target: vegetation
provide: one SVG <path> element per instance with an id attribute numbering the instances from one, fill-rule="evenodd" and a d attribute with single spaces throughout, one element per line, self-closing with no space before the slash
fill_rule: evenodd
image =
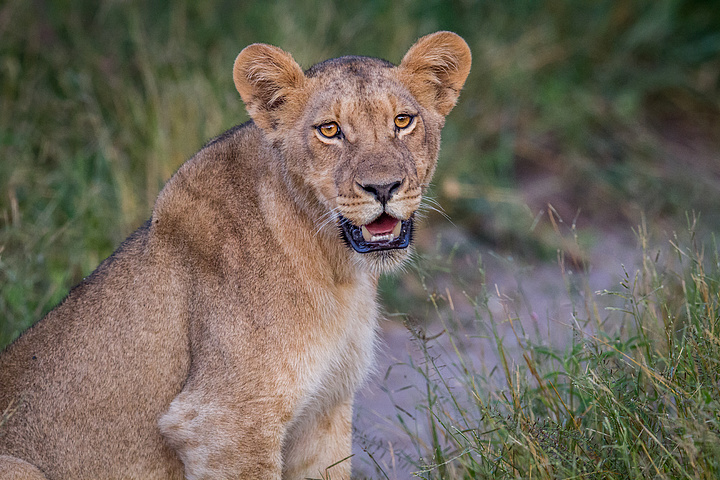
<path id="1" fill-rule="evenodd" d="M 415 387 L 425 400 L 414 408 L 397 406 L 395 422 L 407 437 L 408 448 L 389 452 L 386 443 L 366 437 L 362 447 L 376 465 L 373 478 L 391 478 L 381 464 L 403 465 L 423 479 L 545 479 L 568 478 L 599 479 L 715 479 L 720 475 L 720 284 L 720 255 L 717 244 L 699 245 L 694 232 L 671 239 L 670 248 L 650 249 L 646 228 L 637 232 L 643 248 L 640 269 L 626 274 L 618 291 L 591 292 L 583 272 L 567 292 L 573 308 L 567 317 L 551 316 L 551 328 L 572 330 L 572 338 L 565 346 L 553 346 L 544 335 L 522 330 L 528 299 L 514 306 L 508 299 L 503 301 L 504 313 L 500 319 L 489 305 L 495 294 L 484 288 L 464 292 L 466 301 L 472 303 L 475 318 L 464 318 L 447 288 L 443 293 L 427 277 L 428 299 L 437 319 L 428 329 L 414 327 L 416 344 L 422 355 L 394 368 L 411 368 L 422 381 L 409 386 L 393 385 L 392 391 Z M 493 362 L 486 364 L 476 355 L 485 343 L 494 348 Z M 509 339 L 498 333 L 509 324 L 513 333 Z M 560 271 L 567 278 L 572 272 L 568 265 Z M 599 308 L 602 303 L 616 307 Z"/>
<path id="2" fill-rule="evenodd" d="M 231 80 L 231 65 L 242 46 L 265 41 L 291 51 L 303 67 L 342 54 L 365 54 L 397 62 L 417 37 L 442 28 L 458 32 L 473 50 L 473 69 L 457 108 L 449 115 L 433 195 L 467 242 L 529 262 L 553 259 L 557 250 L 580 272 L 586 265 L 582 250 L 614 229 L 629 229 L 643 213 L 649 221 L 641 239 L 658 230 L 673 231 L 685 211 L 700 211 L 705 228 L 672 249 L 676 264 L 662 267 L 648 249 L 640 272 L 625 279 L 625 289 L 600 298 L 622 299 L 623 309 L 608 316 L 585 291 L 573 321 L 579 337 L 564 350 L 535 343 L 518 331 L 519 350 L 508 351 L 496 326 L 517 316 L 511 305 L 497 324 L 483 291 L 473 295 L 475 324 L 453 317 L 429 284 L 397 277 L 382 280 L 389 311 L 410 312 L 430 292 L 439 309 L 419 324 L 444 320 L 447 333 L 461 326 L 495 339 L 501 369 L 477 370 L 459 347 L 415 367 L 427 377 L 426 413 L 431 439 L 403 457 L 427 478 L 715 478 L 719 471 L 717 384 L 718 247 L 707 238 L 720 224 L 720 8 L 704 0 L 571 1 L 567 0 L 439 0 L 386 2 L 382 0 L 233 2 L 227 1 L 5 0 L 0 11 L 0 349 L 36 321 L 148 217 L 159 189 L 175 170 L 209 139 L 248 118 Z M 420 252 L 450 223 L 430 210 L 420 234 Z M 479 291 L 485 272 L 465 266 L 457 274 L 461 291 Z M 554 235 L 552 217 L 577 218 L 573 241 Z M 451 261 L 460 245 L 417 263 L 423 269 Z M 418 341 L 429 348 L 433 342 L 418 331 Z M 442 379 L 464 382 L 459 392 Z"/>

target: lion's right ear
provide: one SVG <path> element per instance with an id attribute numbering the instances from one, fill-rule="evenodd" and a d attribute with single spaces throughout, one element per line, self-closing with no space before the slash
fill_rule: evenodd
<path id="1" fill-rule="evenodd" d="M 252 44 L 242 50 L 235 60 L 233 72 L 234 83 L 244 102 L 250 116 L 261 128 L 270 129 L 277 127 L 277 115 L 283 105 L 294 90 L 302 87 L 305 78 L 303 72 L 291 55 L 277 47 L 265 44 Z"/>

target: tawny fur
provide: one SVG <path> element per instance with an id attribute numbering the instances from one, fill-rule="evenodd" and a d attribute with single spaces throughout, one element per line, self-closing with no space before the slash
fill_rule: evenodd
<path id="1" fill-rule="evenodd" d="M 378 275 L 401 264 L 408 256 L 407 248 L 358 254 L 342 241 L 338 224 L 340 214 L 357 226 L 371 222 L 383 212 L 402 220 L 411 219 L 434 172 L 444 118 L 454 104 L 470 68 L 470 50 L 461 38 L 447 31 L 420 38 L 397 67 L 373 58 L 349 57 L 325 61 L 304 73 L 290 55 L 275 47 L 255 43 L 242 51 L 235 62 L 234 80 L 253 120 L 216 138 L 179 169 L 161 192 L 149 221 L 134 233 L 52 311 L 7 348 L 0 357 L 0 410 L 10 414 L 0 429 L 0 479 L 255 479 L 349 478 L 351 446 L 352 399 L 372 363 L 378 313 L 376 290 Z M 361 186 L 395 182 L 400 186 L 385 206 Z M 331 121 L 339 124 L 343 137 L 324 138 L 315 127 Z M 414 115 L 412 126 L 401 130 L 392 123 L 398 114 Z"/>

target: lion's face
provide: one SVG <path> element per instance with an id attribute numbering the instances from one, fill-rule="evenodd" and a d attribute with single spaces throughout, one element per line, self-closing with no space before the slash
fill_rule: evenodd
<path id="1" fill-rule="evenodd" d="M 235 68 L 236 84 L 253 118 L 284 155 L 283 173 L 289 181 L 306 185 L 323 208 L 317 219 L 317 229 L 335 228 L 359 261 L 376 271 L 385 271 L 398 265 L 407 257 L 412 238 L 414 217 L 435 168 L 444 118 L 452 107 L 469 70 L 470 54 L 463 40 L 453 34 L 441 32 L 423 38 L 411 49 L 398 67 L 381 60 L 361 57 L 344 57 L 320 63 L 303 73 L 289 55 L 274 47 L 259 45 L 248 47 L 259 51 L 239 54 Z M 275 84 L 276 88 L 268 90 L 268 84 Z M 267 71 L 259 71 L 261 63 Z"/>
<path id="2" fill-rule="evenodd" d="M 390 65 L 371 59 L 345 58 L 320 64 L 306 73 L 310 94 L 304 112 L 293 127 L 292 138 L 304 138 L 301 145 L 285 145 L 286 156 L 298 173 L 308 172 L 307 181 L 324 205 L 346 244 L 371 264 L 386 268 L 398 263 L 406 257 L 413 230 L 413 219 L 435 167 L 442 117 L 423 108 L 398 78 Z"/>

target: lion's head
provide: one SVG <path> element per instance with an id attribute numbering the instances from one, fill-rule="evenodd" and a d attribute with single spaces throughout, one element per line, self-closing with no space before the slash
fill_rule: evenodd
<path id="1" fill-rule="evenodd" d="M 343 57 L 322 62 L 303 72 L 290 55 L 279 48 L 263 44 L 250 45 L 237 56 L 234 68 L 235 84 L 252 118 L 282 155 L 281 173 L 298 195 L 298 201 L 318 222 L 317 229 L 334 228 L 361 262 L 376 271 L 388 270 L 405 260 L 412 237 L 414 216 L 435 169 L 444 118 L 453 107 L 470 69 L 471 53 L 464 40 L 452 32 L 438 32 L 421 38 L 408 52 L 398 67 L 379 59 L 364 57 Z"/>

